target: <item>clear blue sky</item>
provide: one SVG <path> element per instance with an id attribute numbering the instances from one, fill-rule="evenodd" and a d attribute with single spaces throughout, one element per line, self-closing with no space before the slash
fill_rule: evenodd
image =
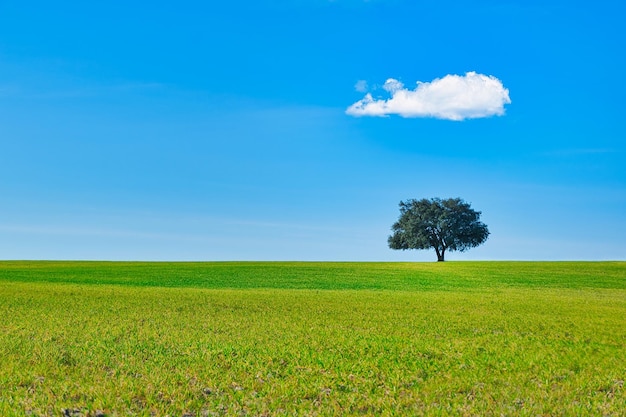
<path id="1" fill-rule="evenodd" d="M 436 260 L 430 251 L 392 251 L 386 246 L 391 224 L 398 218 L 398 202 L 409 198 L 462 197 L 480 212 L 492 234 L 486 244 L 465 253 L 448 253 L 448 259 L 602 260 L 626 258 L 626 7 L 623 1 L 541 1 L 289 0 L 210 2 L 53 1 L 0 1 L 0 259 L 221 260 Z M 449 114 L 449 89 L 468 93 L 463 109 Z M 416 110 L 425 100 L 428 111 Z M 411 99 L 400 103 L 401 92 Z M 456 87 L 442 84 L 457 79 Z M 468 83 L 473 74 L 479 84 Z"/>

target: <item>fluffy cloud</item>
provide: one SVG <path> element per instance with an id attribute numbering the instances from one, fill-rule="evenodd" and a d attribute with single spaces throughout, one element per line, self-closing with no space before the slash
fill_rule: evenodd
<path id="1" fill-rule="evenodd" d="M 412 90 L 405 88 L 401 81 L 389 78 L 382 87 L 392 96 L 387 99 L 374 99 L 370 93 L 366 94 L 364 98 L 351 105 L 346 111 L 347 115 L 358 116 L 386 116 L 392 114 L 397 114 L 403 117 L 431 117 L 458 121 L 466 119 L 487 117 L 504 114 L 504 105 L 511 103 L 509 93 L 500 80 L 492 76 L 468 72 L 464 76 L 454 75 L 447 75 L 429 82 L 417 82 L 416 88 Z"/>

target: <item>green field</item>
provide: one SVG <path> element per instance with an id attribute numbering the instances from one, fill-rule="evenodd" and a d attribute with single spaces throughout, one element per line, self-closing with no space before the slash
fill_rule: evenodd
<path id="1" fill-rule="evenodd" d="M 0 262 L 0 415 L 108 416 L 329 415 L 595 415 L 624 416 L 626 404 L 626 262 L 458 262 L 436 263 L 230 263 L 5 262 Z"/>

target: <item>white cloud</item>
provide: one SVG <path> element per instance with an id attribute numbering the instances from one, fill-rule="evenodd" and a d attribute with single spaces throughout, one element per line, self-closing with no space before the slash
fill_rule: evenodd
<path id="1" fill-rule="evenodd" d="M 354 87 L 357 92 L 365 93 L 368 89 L 368 86 L 367 81 L 363 80 L 358 80 L 360 81 L 357 81 Z"/>
<path id="2" fill-rule="evenodd" d="M 392 95 L 387 99 L 376 99 L 369 93 L 362 99 L 353 104 L 346 110 L 346 114 L 354 116 L 384 116 L 395 114 L 408 118 L 417 117 L 431 117 L 458 121 L 466 119 L 486 117 L 505 114 L 504 105 L 511 103 L 509 92 L 496 77 L 469 72 L 463 76 L 455 75 L 447 75 L 429 82 L 418 82 L 414 90 L 407 89 L 400 81 L 390 78 L 384 84 L 383 89 Z"/>
<path id="3" fill-rule="evenodd" d="M 390 93 L 393 94 L 397 91 L 402 90 L 404 86 L 402 83 L 397 80 L 391 78 L 387 80 L 383 86 L 383 90 L 384 89 Z"/>

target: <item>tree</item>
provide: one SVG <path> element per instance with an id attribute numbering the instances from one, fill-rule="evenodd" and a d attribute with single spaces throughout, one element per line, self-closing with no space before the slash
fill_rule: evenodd
<path id="1" fill-rule="evenodd" d="M 400 216 L 398 220 L 392 227 L 393 234 L 388 238 L 389 247 L 396 250 L 419 249 L 435 249 L 438 261 L 444 261 L 446 251 L 458 251 L 462 252 L 485 242 L 489 235 L 488 227 L 480 221 L 481 212 L 473 210 L 470 205 L 459 198 L 444 199 L 434 198 L 418 200 L 412 199 L 400 203 Z"/>

